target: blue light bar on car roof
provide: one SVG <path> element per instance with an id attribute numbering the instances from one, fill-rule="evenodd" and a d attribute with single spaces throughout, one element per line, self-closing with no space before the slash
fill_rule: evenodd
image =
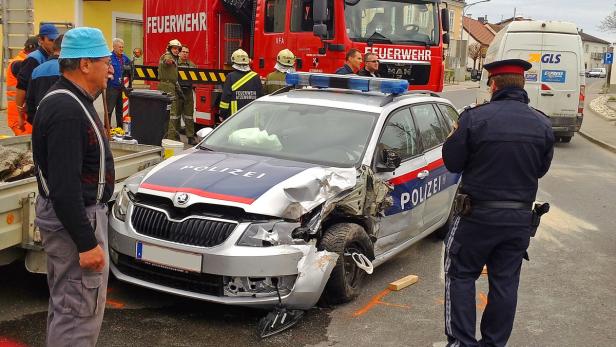
<path id="1" fill-rule="evenodd" d="M 287 73 L 286 78 L 287 85 L 298 86 L 309 86 L 319 88 L 334 88 L 356 90 L 367 92 L 368 91 L 376 91 L 388 94 L 400 94 L 406 92 L 409 85 L 407 80 L 380 78 L 375 78 L 352 75 L 343 75 L 316 73 L 294 72 L 296 73 Z"/>

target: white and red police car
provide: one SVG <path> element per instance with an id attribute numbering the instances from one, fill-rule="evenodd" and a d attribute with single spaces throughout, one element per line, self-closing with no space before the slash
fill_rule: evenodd
<path id="1" fill-rule="evenodd" d="M 460 175 L 447 172 L 442 159 L 442 145 L 459 115 L 449 101 L 429 92 L 407 92 L 408 81 L 322 74 L 294 73 L 287 76 L 288 87 L 252 102 L 207 135 L 199 145 L 127 180 L 112 210 L 109 226 L 109 239 L 112 271 L 119 280 L 165 292 L 220 303 L 268 308 L 278 304 L 295 309 L 311 308 L 322 296 L 331 303 L 347 302 L 358 294 L 362 281 L 374 268 L 431 233 L 446 230 Z"/>

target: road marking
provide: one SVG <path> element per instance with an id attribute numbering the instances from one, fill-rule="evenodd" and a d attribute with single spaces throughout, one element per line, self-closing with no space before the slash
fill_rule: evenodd
<path id="1" fill-rule="evenodd" d="M 476 306 L 481 310 L 484 311 L 488 303 L 488 299 L 486 294 L 485 293 L 480 291 L 478 297 L 479 301 Z"/>
<path id="2" fill-rule="evenodd" d="M 383 298 L 388 295 L 392 291 L 389 289 L 385 289 L 371 298 L 369 302 L 365 306 L 358 310 L 353 313 L 353 317 L 358 317 L 364 314 L 369 311 L 377 305 L 382 305 L 391 307 L 395 307 L 407 309 L 412 308 L 408 305 L 394 304 L 382 301 Z"/>

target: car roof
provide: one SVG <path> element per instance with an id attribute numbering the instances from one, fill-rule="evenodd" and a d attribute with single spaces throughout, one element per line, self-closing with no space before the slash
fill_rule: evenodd
<path id="1" fill-rule="evenodd" d="M 262 97 L 257 101 L 264 101 L 312 105 L 345 109 L 376 113 L 381 113 L 383 109 L 393 104 L 398 106 L 426 102 L 440 102 L 450 104 L 452 103 L 432 92 L 426 91 L 411 91 L 404 94 L 396 95 L 391 95 L 378 92 L 364 92 L 352 90 L 329 88 L 304 88 L 302 89 L 292 89 L 286 92 L 276 93 Z"/>

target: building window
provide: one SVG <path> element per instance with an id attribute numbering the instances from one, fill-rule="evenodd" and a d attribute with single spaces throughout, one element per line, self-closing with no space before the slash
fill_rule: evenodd
<path id="1" fill-rule="evenodd" d="M 587 43 L 585 46 L 585 52 L 588 53 L 589 51 L 589 46 Z"/>
<path id="2" fill-rule="evenodd" d="M 133 49 L 138 48 L 143 48 L 143 25 L 141 20 L 122 18 L 116 17 L 115 22 L 115 37 L 122 39 L 124 42 L 124 52 L 128 57 L 132 57 L 132 53 Z"/>
<path id="3" fill-rule="evenodd" d="M 454 13 L 456 13 L 452 10 L 450 10 L 449 13 L 449 31 L 452 32 L 453 32 L 454 26 Z"/>
<path id="4" fill-rule="evenodd" d="M 286 9 L 286 0 L 268 0 L 265 4 L 265 32 L 272 33 L 279 33 L 284 32 L 285 25 Z"/>

